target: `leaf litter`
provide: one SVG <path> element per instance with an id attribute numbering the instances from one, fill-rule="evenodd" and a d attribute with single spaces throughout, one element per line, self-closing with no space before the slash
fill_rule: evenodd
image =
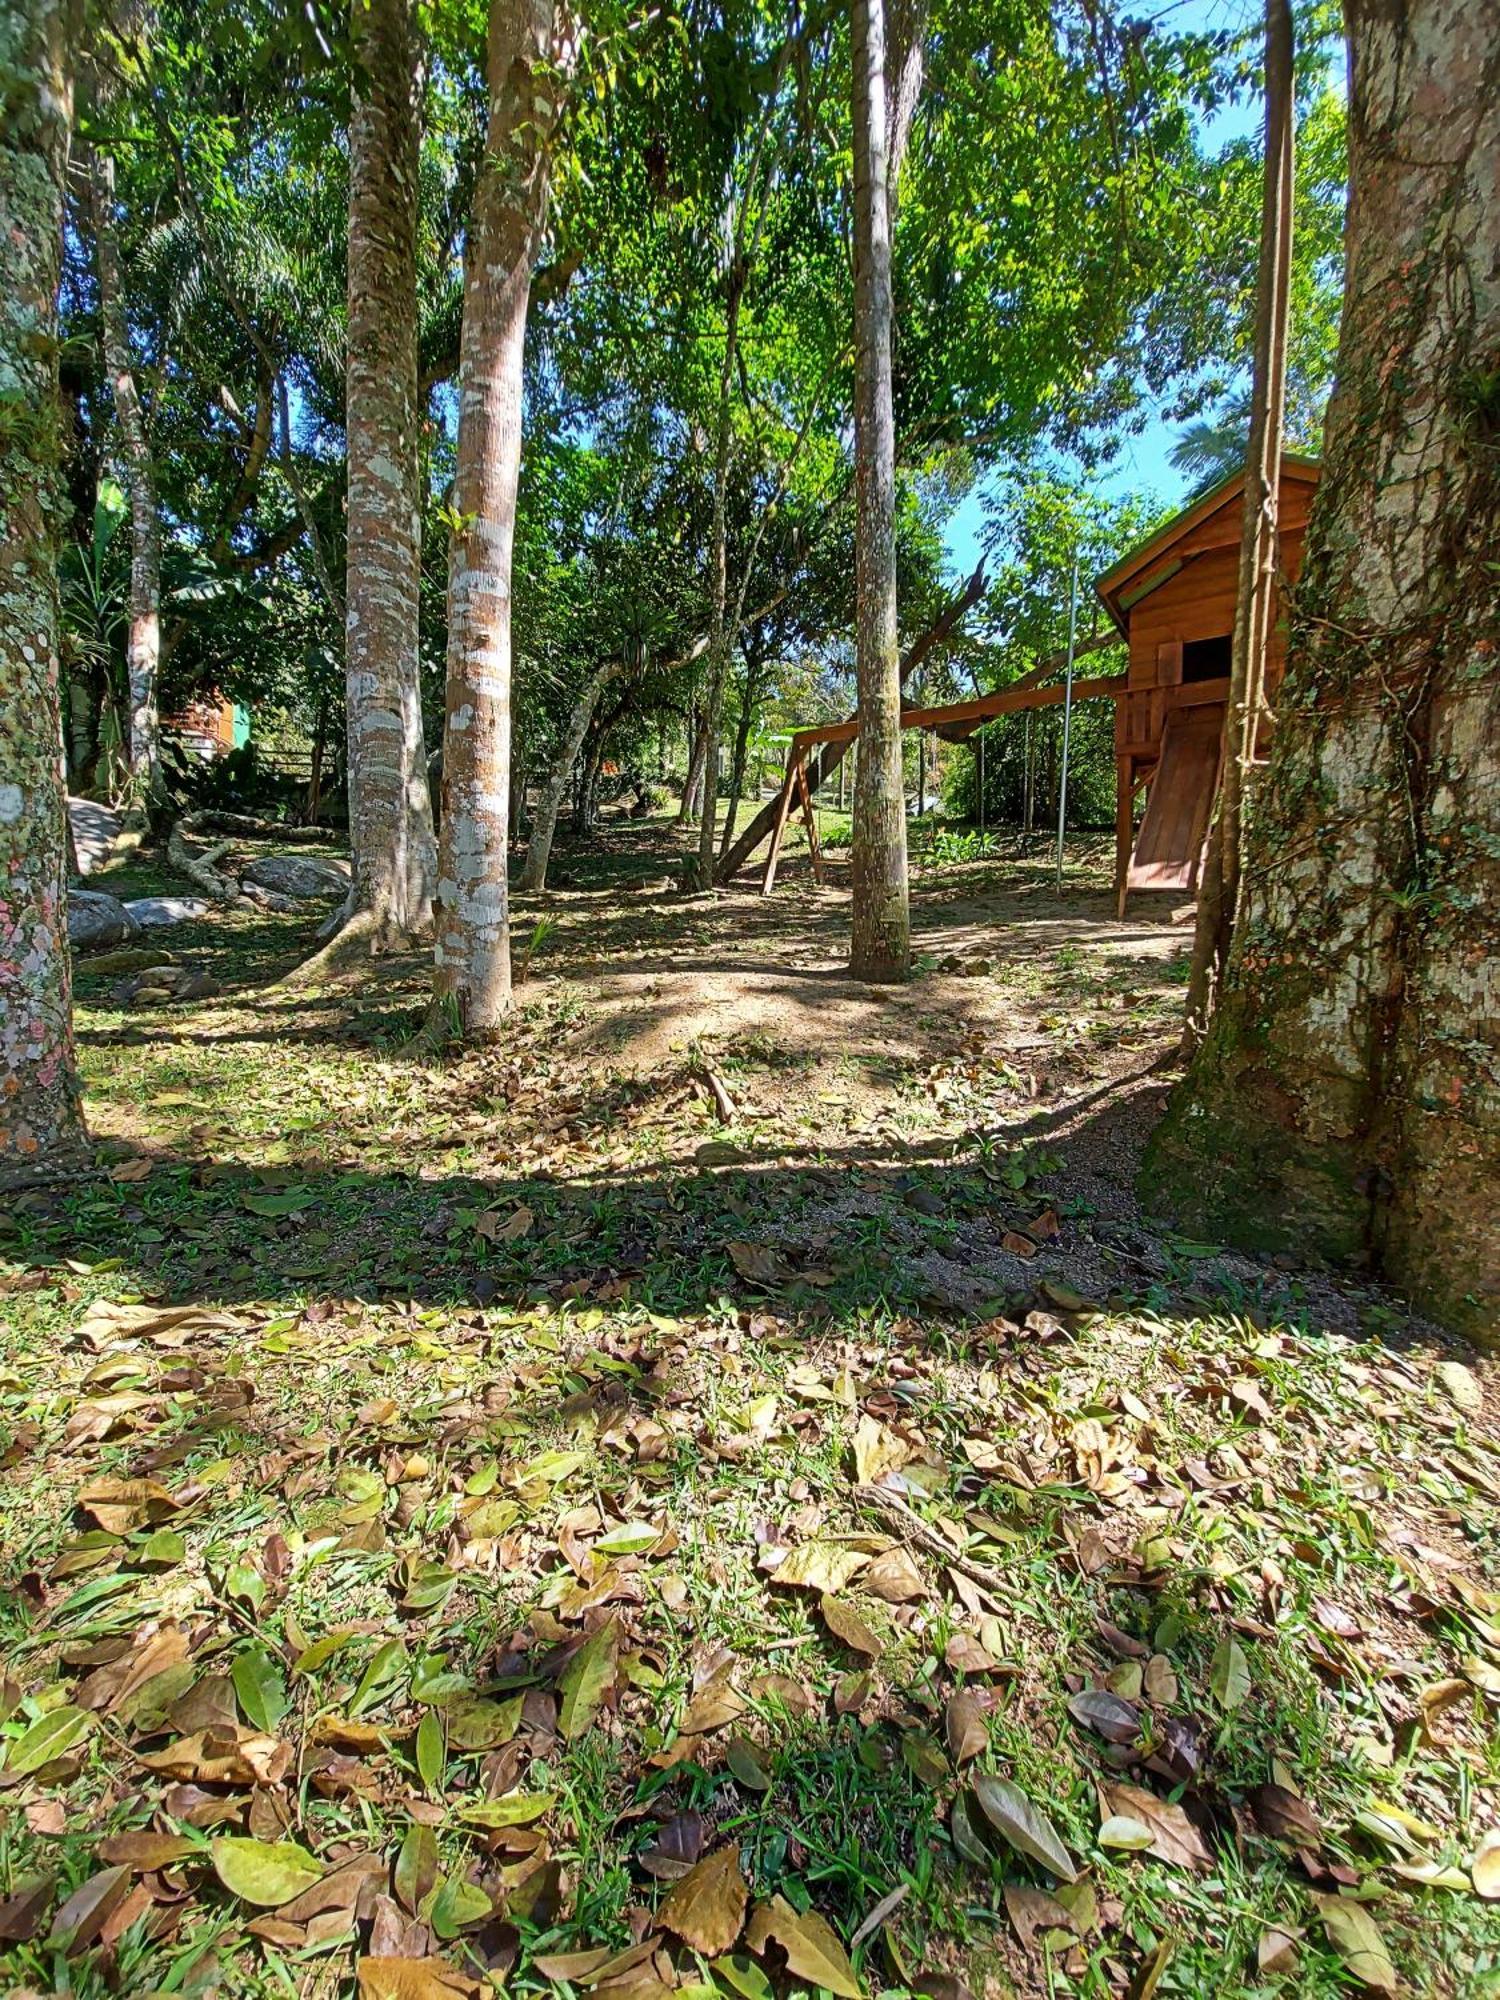
<path id="1" fill-rule="evenodd" d="M 3 1962 L 13 1985 L 49 1988 L 53 1970 L 153 1986 L 192 1974 L 279 1990 L 314 1961 L 345 1991 L 429 2000 L 551 1980 L 625 2000 L 671 1990 L 741 1994 L 1085 1990 L 1091 1963 L 1112 1989 L 1248 1992 L 1277 1977 L 1306 1992 L 1448 1990 L 1500 1945 L 1500 1834 L 1492 1751 L 1500 1692 L 1500 1598 L 1493 1571 L 1500 1465 L 1482 1367 L 1265 1312 L 1101 1286 L 1083 1215 L 1047 1166 L 1018 1149 L 996 1166 L 963 1135 L 988 1073 L 981 1057 L 949 1067 L 930 1117 L 959 1159 L 936 1196 L 838 1195 L 813 1175 L 779 1214 L 721 1161 L 676 1180 L 668 1161 L 700 1145 L 698 1094 L 620 1100 L 635 1122 L 588 1121 L 543 1019 L 473 1069 L 475 1095 L 537 1120 L 576 1097 L 579 1137 L 548 1134 L 534 1161 L 589 1172 L 614 1151 L 639 1172 L 634 1215 L 601 1221 L 545 1177 L 466 1197 L 438 1185 L 425 1206 L 371 1216 L 267 1125 L 234 1174 L 158 1167 L 28 1220 L 4 1267 L 13 1616 L 0 1702 Z M 860 1232 L 875 1217 L 927 1272 L 923 1233 L 975 1224 L 1027 1239 L 1013 1291 L 961 1309 L 902 1291 L 898 1257 L 872 1316 Z M 390 1068 L 352 1063 L 329 1078 L 352 1131 L 440 1151 L 428 1109 Z M 756 1107 L 755 1075 L 718 1056 L 741 1118 Z M 108 1228 L 137 1255 L 75 1254 Z M 447 1295 L 419 1278 L 434 1256 L 453 1272 Z M 289 1112 L 309 1093 L 287 1057 L 283 1061 Z M 712 1287 L 669 1277 L 711 1259 Z"/>

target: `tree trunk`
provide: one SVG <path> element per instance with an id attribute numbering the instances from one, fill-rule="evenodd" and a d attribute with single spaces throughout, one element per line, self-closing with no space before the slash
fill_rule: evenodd
<path id="1" fill-rule="evenodd" d="M 689 758 L 686 778 L 676 821 L 680 825 L 691 824 L 695 821 L 701 797 L 706 750 L 706 732 L 701 716 L 694 710 L 689 717 Z"/>
<path id="2" fill-rule="evenodd" d="M 1438 1318 L 1493 1341 L 1500 1297 L 1500 986 L 1493 918 L 1500 901 L 1500 611 L 1492 568 L 1500 531 L 1495 357 L 1500 351 L 1500 53 L 1489 0 L 1418 0 L 1398 11 L 1377 0 L 1348 0 L 1352 61 L 1347 290 L 1323 475 L 1310 523 L 1269 770 L 1258 794 L 1245 871 L 1247 894 L 1221 1007 L 1148 1157 L 1152 1183 L 1196 1228 L 1373 1263 Z"/>
<path id="3" fill-rule="evenodd" d="M 603 686 L 623 670 L 618 663 L 610 663 L 595 672 L 571 713 L 551 774 L 542 792 L 532 827 L 531 839 L 518 888 L 524 893 L 540 893 L 545 889 L 550 853 L 563 797 Z"/>
<path id="4" fill-rule="evenodd" d="M 704 770 L 703 804 L 699 823 L 698 886 L 707 889 L 713 884 L 719 755 L 724 690 L 728 675 L 730 650 L 727 623 L 727 495 L 732 443 L 732 395 L 740 311 L 746 272 L 740 259 L 737 233 L 735 261 L 729 276 L 730 291 L 720 378 L 711 527 L 711 613 L 709 663 L 703 710 Z"/>
<path id="5" fill-rule="evenodd" d="M 511 579 L 522 430 L 523 353 L 532 265 L 546 214 L 555 68 L 554 0 L 491 0 L 487 55 L 489 122 L 487 151 L 476 188 L 466 257 L 454 507 L 461 521 L 450 571 L 443 791 L 434 999 L 463 1033 L 480 1039 L 495 1034 L 511 1000 L 507 865 L 511 708 Z"/>
<path id="6" fill-rule="evenodd" d="M 0 1096 L 0 1187 L 11 1188 L 79 1171 L 89 1160 L 74 1055 L 66 907 L 65 793 L 62 764 L 56 540 L 64 499 L 57 461 L 59 432 L 57 305 L 71 94 L 67 9 L 56 0 L 4 0 L 0 7 L 0 73 L 6 80 L 0 134 L 0 371 L 10 415 L 0 426 Z"/>
<path id="7" fill-rule="evenodd" d="M 349 128 L 346 656 L 349 814 L 353 877 L 349 909 L 369 911 L 375 950 L 398 949 L 431 923 L 436 853 L 422 716 L 418 644 L 421 510 L 417 319 L 419 51 L 409 0 L 351 0 L 351 41 L 356 85 Z"/>
<path id="8" fill-rule="evenodd" d="M 720 846 L 720 864 L 732 846 L 739 806 L 744 792 L 749 738 L 754 718 L 755 703 L 758 690 L 757 659 L 747 655 L 743 696 L 735 737 L 729 792 Z"/>
<path id="9" fill-rule="evenodd" d="M 852 830 L 852 973 L 871 981 L 891 981 L 906 976 L 910 954 L 895 553 L 894 425 L 891 374 L 891 257 L 885 62 L 884 0 L 851 0 L 851 54 L 853 75 L 856 544 L 856 666 L 858 734 Z"/>
<path id="10" fill-rule="evenodd" d="M 1246 799 L 1264 714 L 1267 659 L 1277 612 L 1277 520 L 1285 393 L 1292 235 L 1294 89 L 1293 26 L 1289 0 L 1266 0 L 1266 88 L 1263 196 L 1252 385 L 1229 691 L 1223 730 L 1220 786 L 1198 896 L 1195 939 L 1187 1001 L 1186 1043 L 1189 1053 L 1203 1035 L 1223 980 L 1239 910 Z"/>
<path id="11" fill-rule="evenodd" d="M 604 751 L 604 728 L 595 728 L 585 745 L 580 764 L 574 830 L 580 838 L 592 835 L 596 827 L 598 790 Z"/>
<path id="12" fill-rule="evenodd" d="M 123 295 L 119 244 L 115 218 L 115 170 L 112 158 L 95 154 L 91 165 L 91 190 L 104 354 L 120 435 L 122 464 L 131 510 L 131 557 L 126 654 L 129 699 L 129 764 L 132 807 L 144 812 L 160 800 L 162 791 L 158 691 L 161 644 L 160 613 L 161 527 L 152 454 L 137 382 Z"/>

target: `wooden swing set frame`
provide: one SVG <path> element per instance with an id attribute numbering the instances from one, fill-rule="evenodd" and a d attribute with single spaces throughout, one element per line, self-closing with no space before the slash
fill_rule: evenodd
<path id="1" fill-rule="evenodd" d="M 794 802 L 799 802 L 808 833 L 810 857 L 815 881 L 824 882 L 824 869 L 807 769 L 808 753 L 821 744 L 852 743 L 860 733 L 856 719 L 793 732 L 761 884 L 761 893 L 769 896 L 774 886 L 779 858 Z M 985 723 L 998 716 L 1064 703 L 1066 686 L 1040 686 L 1041 677 L 1055 671 L 1055 662 L 1050 661 L 1006 689 L 967 701 L 931 707 L 905 707 L 901 716 L 902 729 L 932 729 L 949 741 L 963 741 Z M 1118 700 L 1127 685 L 1128 675 L 1122 674 L 1073 681 L 1072 700 L 1106 697 Z"/>

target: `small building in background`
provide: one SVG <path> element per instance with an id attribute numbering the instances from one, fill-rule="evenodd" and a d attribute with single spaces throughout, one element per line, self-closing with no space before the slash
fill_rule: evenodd
<path id="1" fill-rule="evenodd" d="M 1242 469 L 1216 485 L 1098 579 L 1096 592 L 1128 647 L 1127 683 L 1116 699 L 1117 822 L 1116 885 L 1120 914 L 1131 890 L 1195 891 L 1218 780 L 1238 582 L 1245 474 Z M 1306 524 L 1320 469 L 1318 461 L 1284 452 L 1281 460 L 1278 505 L 1278 564 L 1288 586 L 1300 573 Z M 1273 703 L 1285 667 L 1285 623 L 1279 620 L 1271 642 L 1265 691 Z M 1139 829 L 1133 823 L 1136 794 L 1149 787 Z"/>
<path id="2" fill-rule="evenodd" d="M 188 702 L 180 711 L 162 717 L 161 727 L 164 735 L 175 741 L 187 754 L 205 762 L 213 762 L 244 746 L 250 739 L 250 712 L 245 706 L 231 702 L 216 690 Z"/>

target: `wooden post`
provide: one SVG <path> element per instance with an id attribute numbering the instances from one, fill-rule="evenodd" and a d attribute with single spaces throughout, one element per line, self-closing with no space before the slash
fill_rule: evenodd
<path id="1" fill-rule="evenodd" d="M 807 828 L 811 865 L 815 880 L 821 885 L 825 880 L 812 796 L 807 779 L 805 759 L 799 756 L 796 761 L 797 782 L 804 816 Z"/>
<path id="2" fill-rule="evenodd" d="M 1128 755 L 1116 758 L 1117 788 L 1115 876 L 1117 915 L 1122 920 L 1126 912 L 1128 871 L 1132 844 L 1134 784 L 1134 759 Z"/>
<path id="3" fill-rule="evenodd" d="M 779 855 L 796 783 L 796 775 L 800 766 L 800 754 L 794 749 L 789 752 L 787 767 L 777 801 L 776 817 L 773 826 L 761 888 L 761 895 L 769 896 L 773 889 Z"/>

